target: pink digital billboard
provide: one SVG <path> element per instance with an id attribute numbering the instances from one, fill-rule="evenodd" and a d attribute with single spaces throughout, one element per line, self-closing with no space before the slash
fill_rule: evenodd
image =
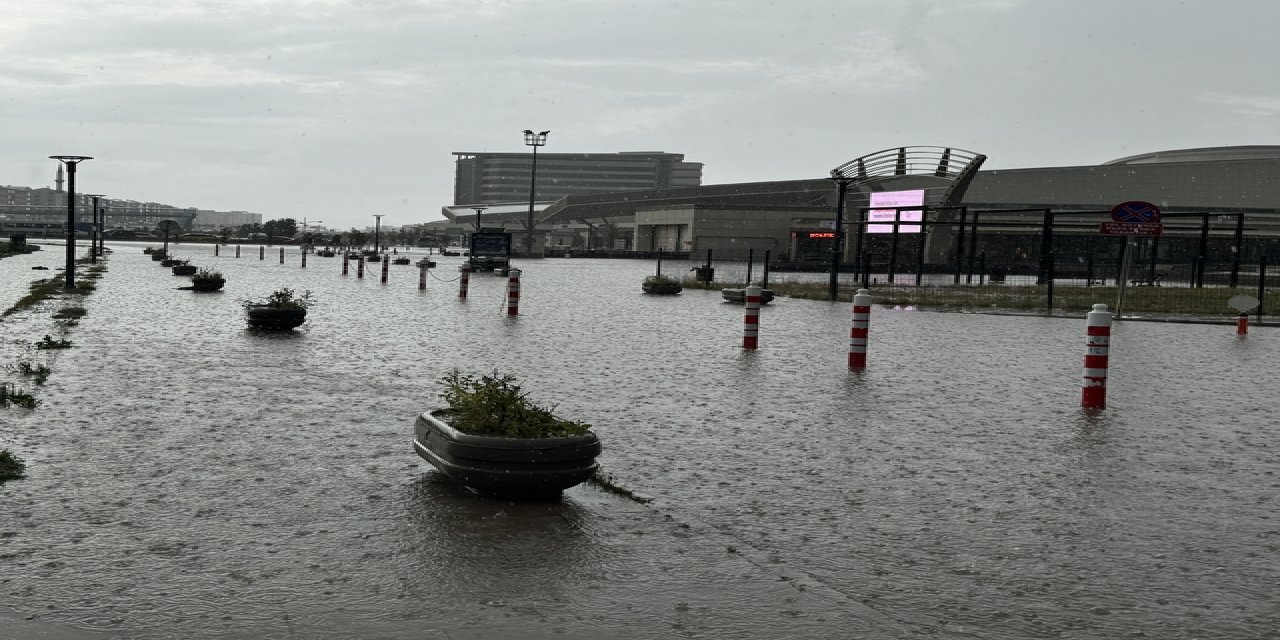
<path id="1" fill-rule="evenodd" d="M 895 213 L 899 222 L 898 233 L 921 233 L 921 225 L 900 224 L 903 222 L 919 222 L 923 220 L 923 210 L 917 209 L 898 211 L 897 207 L 922 206 L 924 202 L 924 190 L 911 190 L 909 191 L 883 192 L 874 192 L 870 194 L 870 208 L 868 212 L 868 224 L 866 229 L 867 233 L 893 233 Z"/>

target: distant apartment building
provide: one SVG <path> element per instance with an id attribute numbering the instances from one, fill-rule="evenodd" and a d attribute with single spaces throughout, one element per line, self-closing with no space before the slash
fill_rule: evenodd
<path id="1" fill-rule="evenodd" d="M 537 158 L 535 200 L 541 202 L 553 201 L 568 196 L 608 192 L 701 186 L 702 163 L 685 162 L 683 154 L 659 152 L 581 153 L 553 153 L 539 152 Z M 456 159 L 454 205 L 517 203 L 529 201 L 533 164 L 533 153 L 494 153 L 454 152 Z"/>
<path id="2" fill-rule="evenodd" d="M 192 228 L 203 230 L 218 230 L 228 227 L 235 228 L 247 224 L 260 224 L 263 220 L 263 214 L 240 211 L 225 212 L 220 211 L 197 209 Z"/>

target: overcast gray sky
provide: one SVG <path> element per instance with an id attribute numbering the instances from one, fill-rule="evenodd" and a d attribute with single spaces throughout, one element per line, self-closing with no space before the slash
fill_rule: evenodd
<path id="1" fill-rule="evenodd" d="M 1175 1 L 1171 0 L 630 0 L 59 0 L 0 0 L 0 185 L 53 186 L 54 154 L 94 155 L 78 172 L 78 190 L 137 200 L 321 221 L 331 227 L 370 226 L 376 213 L 390 226 L 440 219 L 440 207 L 452 203 L 453 151 L 525 152 L 521 129 L 551 130 L 545 152 L 667 151 L 704 164 L 705 184 L 825 177 L 831 168 L 860 155 L 900 145 L 948 145 L 988 155 L 987 169 L 1092 164 L 1142 152 L 1189 147 L 1280 143 L 1280 74 L 1275 70 L 1280 3 L 1270 0 Z"/>

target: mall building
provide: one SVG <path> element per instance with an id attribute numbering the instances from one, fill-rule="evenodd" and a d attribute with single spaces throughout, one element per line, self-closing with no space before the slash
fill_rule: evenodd
<path id="1" fill-rule="evenodd" d="M 1155 204 L 1165 216 L 1165 233 L 1260 239 L 1280 239 L 1280 146 L 1262 145 L 1172 150 L 1141 154 L 1085 166 L 982 170 L 985 155 L 947 147 L 904 147 L 867 154 L 838 166 L 829 177 L 788 181 L 593 191 L 606 183 L 535 203 L 536 245 L 552 250 L 586 247 L 586 230 L 602 226 L 625 231 L 625 248 L 639 252 L 678 252 L 700 256 L 710 249 L 722 259 L 740 259 L 750 252 L 772 251 L 775 259 L 805 262 L 829 256 L 838 217 L 849 241 L 842 244 L 846 260 L 864 238 L 891 236 L 896 215 L 900 235 L 925 230 L 929 261 L 946 260 L 967 230 L 1020 232 L 1048 223 L 1061 227 L 1056 233 L 1092 235 L 1114 206 L 1134 200 Z M 483 225 L 524 233 L 529 205 L 510 201 L 483 209 Z M 452 225 L 466 229 L 475 225 L 475 207 L 460 203 L 443 210 Z M 558 187 L 565 190 L 572 176 L 561 176 Z M 919 220 L 923 227 L 900 224 Z"/>

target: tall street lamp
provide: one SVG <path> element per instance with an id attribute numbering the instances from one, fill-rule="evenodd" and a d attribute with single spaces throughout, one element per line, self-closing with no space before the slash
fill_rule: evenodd
<path id="1" fill-rule="evenodd" d="M 478 205 L 474 205 L 470 207 L 476 212 L 474 223 L 475 231 L 478 232 L 481 230 L 481 213 L 489 207 L 483 204 Z"/>
<path id="2" fill-rule="evenodd" d="M 380 239 L 380 219 L 386 214 L 374 214 L 375 220 L 375 245 L 374 249 L 376 253 L 381 251 Z"/>
<path id="3" fill-rule="evenodd" d="M 49 158 L 61 161 L 67 167 L 68 175 L 68 195 L 67 202 L 68 210 L 66 250 L 65 288 L 74 288 L 75 258 L 75 207 L 76 203 L 75 182 L 77 163 L 94 158 L 86 156 L 64 155 L 56 155 Z"/>
<path id="4" fill-rule="evenodd" d="M 535 133 L 527 128 L 524 132 L 525 144 L 533 148 L 530 195 L 527 224 L 527 247 L 530 257 L 533 253 L 534 231 L 534 205 L 536 185 L 537 151 L 538 147 L 545 145 L 549 130 Z"/>
<path id="5" fill-rule="evenodd" d="M 99 200 L 104 194 L 84 194 L 92 199 L 92 218 L 93 230 L 90 237 L 90 254 L 91 262 L 96 264 L 98 255 L 98 242 L 100 231 L 98 216 L 99 216 Z"/>
<path id="6" fill-rule="evenodd" d="M 308 240 L 307 231 L 308 221 L 305 216 L 302 222 L 302 240 L 304 247 L 310 244 Z M 317 224 L 323 223 L 323 221 L 313 221 Z"/>

